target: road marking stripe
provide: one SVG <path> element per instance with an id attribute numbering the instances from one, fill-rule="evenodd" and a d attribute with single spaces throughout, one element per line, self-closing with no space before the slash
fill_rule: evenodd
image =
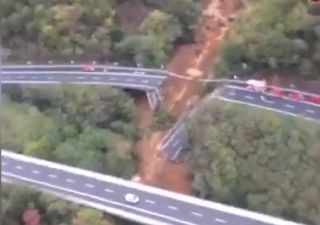
<path id="1" fill-rule="evenodd" d="M 57 178 L 57 175 L 53 174 L 49 174 L 48 177 L 53 178 Z"/>
<path id="2" fill-rule="evenodd" d="M 36 174 L 40 174 L 40 171 L 36 170 L 32 170 L 32 173 Z"/>
<path id="3" fill-rule="evenodd" d="M 76 78 L 80 79 L 84 79 L 84 76 L 79 76 Z"/>
<path id="4" fill-rule="evenodd" d="M 75 181 L 71 179 L 67 179 L 65 180 L 69 183 L 75 183 Z"/>
<path id="5" fill-rule="evenodd" d="M 170 206 L 169 204 L 168 208 L 172 210 L 178 210 L 178 208 L 174 206 Z"/>
<path id="6" fill-rule="evenodd" d="M 245 98 L 253 100 L 251 99 L 255 99 L 253 98 L 255 97 L 251 96 L 246 95 Z"/>
<path id="7" fill-rule="evenodd" d="M 310 109 L 306 109 L 306 113 L 307 112 L 314 114 L 315 112 L 315 111 Z"/>
<path id="8" fill-rule="evenodd" d="M 126 81 L 131 82 L 135 81 L 132 79 L 126 79 Z"/>
<path id="9" fill-rule="evenodd" d="M 2 167 L 3 166 L 6 166 L 8 164 L 5 162 L 1 162 Z"/>
<path id="10" fill-rule="evenodd" d="M 86 187 L 90 188 L 94 188 L 95 186 L 91 184 L 87 184 L 89 183 L 85 184 Z"/>
<path id="11" fill-rule="evenodd" d="M 149 80 L 143 80 L 142 83 L 149 83 Z"/>
<path id="12" fill-rule="evenodd" d="M 291 108 L 295 108 L 295 106 L 287 104 L 285 104 L 286 107 Z"/>
<path id="13" fill-rule="evenodd" d="M 191 214 L 199 217 L 202 217 L 202 214 L 195 212 L 191 212 Z"/>
<path id="14" fill-rule="evenodd" d="M 107 192 L 111 193 L 115 192 L 113 190 L 105 188 L 104 190 Z"/>
<path id="15" fill-rule="evenodd" d="M 117 79 L 115 78 L 110 78 L 111 81 L 115 81 Z"/>
<path id="16" fill-rule="evenodd" d="M 152 204 L 155 204 L 155 202 L 151 200 L 146 199 L 145 202 Z"/>
<path id="17" fill-rule="evenodd" d="M 18 76 L 18 79 L 22 79 L 26 77 L 24 76 Z"/>
<path id="18" fill-rule="evenodd" d="M 93 77 L 94 80 L 100 80 L 102 78 L 98 77 Z"/>
<path id="19" fill-rule="evenodd" d="M 24 168 L 21 166 L 16 166 L 15 168 L 19 170 L 22 170 Z"/>
<path id="20" fill-rule="evenodd" d="M 227 221 L 217 218 L 215 218 L 215 221 L 221 223 L 226 223 Z"/>
<path id="21" fill-rule="evenodd" d="M 48 79 L 51 80 L 55 78 L 53 76 L 49 76 Z"/>

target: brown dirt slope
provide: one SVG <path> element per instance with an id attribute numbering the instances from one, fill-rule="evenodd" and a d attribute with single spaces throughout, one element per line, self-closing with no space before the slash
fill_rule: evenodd
<path id="1" fill-rule="evenodd" d="M 208 0 L 203 2 L 203 21 L 196 33 L 195 44 L 183 45 L 178 48 L 167 66 L 168 70 L 175 73 L 186 76 L 191 76 L 186 72 L 191 69 L 199 72 L 198 74 L 203 77 L 211 73 L 211 67 L 217 55 L 219 45 L 227 30 L 228 18 L 233 15 L 234 11 L 239 7 L 240 0 Z M 190 178 L 190 174 L 187 165 L 169 162 L 163 157 L 159 156 L 157 149 L 164 134 L 159 132 L 152 134 L 146 133 L 139 146 L 139 156 L 141 160 L 139 171 L 142 181 L 148 184 L 156 186 L 170 190 L 188 194 L 192 193 Z M 192 97 L 197 95 L 198 89 L 198 83 L 196 78 L 190 81 L 186 81 L 176 78 L 170 77 L 165 88 L 165 105 L 167 110 L 174 115 L 178 116 L 186 109 L 188 102 Z"/>

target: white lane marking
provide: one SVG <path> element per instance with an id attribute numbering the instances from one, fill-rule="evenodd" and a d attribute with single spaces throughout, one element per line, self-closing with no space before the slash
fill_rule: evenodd
<path id="1" fill-rule="evenodd" d="M 104 190 L 109 193 L 113 193 L 114 191 L 110 189 L 106 188 Z"/>
<path id="2" fill-rule="evenodd" d="M 24 79 L 26 77 L 24 76 L 18 76 L 18 79 Z"/>
<path id="3" fill-rule="evenodd" d="M 32 173 L 36 174 L 40 174 L 40 171 L 36 170 L 32 170 Z"/>
<path id="4" fill-rule="evenodd" d="M 222 220 L 224 219 L 215 218 L 215 221 L 221 223 L 226 223 L 228 221 Z"/>
<path id="5" fill-rule="evenodd" d="M 179 144 L 179 140 L 176 140 L 173 145 L 173 147 L 175 147 Z"/>
<path id="6" fill-rule="evenodd" d="M 115 81 L 117 79 L 115 78 L 110 78 L 111 81 Z"/>
<path id="7" fill-rule="evenodd" d="M 102 78 L 98 77 L 93 77 L 94 80 L 100 80 Z"/>
<path id="8" fill-rule="evenodd" d="M 191 212 L 191 214 L 199 217 L 202 217 L 202 214 L 195 212 Z"/>
<path id="9" fill-rule="evenodd" d="M 315 111 L 310 109 L 306 109 L 306 112 L 314 114 L 315 112 Z"/>
<path id="10" fill-rule="evenodd" d="M 88 202 L 94 202 L 94 200 L 96 200 L 114 205 L 115 206 L 119 206 L 139 212 L 145 213 L 150 215 L 162 218 L 176 222 L 181 224 L 190 225 L 198 225 L 181 219 L 179 219 L 169 216 L 157 213 L 150 210 L 139 208 L 125 204 L 109 200 L 106 199 L 95 195 L 85 193 L 61 187 L 56 184 L 52 184 L 45 182 L 40 181 L 24 177 L 10 173 L 6 172 L 2 172 L 3 175 L 19 179 L 27 182 L 39 184 L 44 186 L 65 192 L 69 192 L 69 193 L 66 197 L 72 200 L 78 199 L 83 200 L 80 196 L 86 197 L 91 199 L 85 202 L 89 205 Z M 125 211 L 127 210 L 119 210 L 118 213 L 119 215 L 123 215 L 128 212 Z M 152 224 L 163 225 L 163 223 L 145 223 L 148 224 Z M 132 214 L 129 216 L 133 217 L 138 213 L 134 213 L 133 216 L 132 215 Z M 111 207 L 107 209 L 112 209 L 117 207 Z M 102 209 L 108 208 L 104 206 L 105 208 L 99 207 Z"/>
<path id="11" fill-rule="evenodd" d="M 151 200 L 146 199 L 145 202 L 152 204 L 155 204 L 155 202 Z"/>
<path id="12" fill-rule="evenodd" d="M 142 83 L 149 83 L 149 80 L 143 80 Z"/>
<path id="13" fill-rule="evenodd" d="M 94 188 L 95 186 L 91 184 L 87 184 L 89 183 L 85 184 L 86 187 L 90 188 Z"/>
<path id="14" fill-rule="evenodd" d="M 75 183 L 75 181 L 71 179 L 67 179 L 65 180 L 69 183 Z"/>
<path id="15" fill-rule="evenodd" d="M 178 208 L 174 206 L 170 206 L 169 204 L 168 208 L 172 210 L 178 210 Z"/>
<path id="16" fill-rule="evenodd" d="M 133 79 L 126 79 L 126 81 L 131 82 L 133 82 Z"/>
<path id="17" fill-rule="evenodd" d="M 37 77 L 33 76 L 32 75 L 31 79 L 37 79 Z"/>
<path id="18" fill-rule="evenodd" d="M 49 80 L 51 80 L 55 78 L 53 76 L 49 76 L 48 79 Z"/>
<path id="19" fill-rule="evenodd" d="M 244 97 L 251 100 L 255 98 L 252 96 L 245 95 L 247 96 Z"/>
<path id="20" fill-rule="evenodd" d="M 235 96 L 236 94 L 235 93 L 231 91 L 232 92 L 228 92 L 228 95 Z"/>
<path id="21" fill-rule="evenodd" d="M 84 76 L 77 76 L 77 79 L 84 79 Z"/>
<path id="22" fill-rule="evenodd" d="M 19 170 L 22 170 L 24 168 L 21 166 L 16 166 L 15 168 Z"/>
<path id="23" fill-rule="evenodd" d="M 1 162 L 2 167 L 3 166 L 6 166 L 8 164 L 5 162 Z"/>
<path id="24" fill-rule="evenodd" d="M 53 174 L 49 174 L 48 177 L 53 178 L 57 178 L 57 175 Z"/>
<path id="25" fill-rule="evenodd" d="M 286 107 L 291 108 L 295 108 L 295 106 L 287 104 L 285 104 Z"/>

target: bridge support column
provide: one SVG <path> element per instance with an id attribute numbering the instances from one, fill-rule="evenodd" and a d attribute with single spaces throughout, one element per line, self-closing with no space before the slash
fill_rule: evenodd
<path id="1" fill-rule="evenodd" d="M 150 106 L 153 111 L 159 104 L 160 102 L 160 100 L 158 96 L 156 91 L 154 90 L 150 90 L 146 92 L 147 98 Z"/>

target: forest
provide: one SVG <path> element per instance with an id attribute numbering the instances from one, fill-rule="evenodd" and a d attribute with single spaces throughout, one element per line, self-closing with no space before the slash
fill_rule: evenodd
<path id="1" fill-rule="evenodd" d="M 190 42 L 193 38 L 193 31 L 199 20 L 200 12 L 199 2 L 195 0 L 164 0 L 160 1 L 154 0 L 81 0 L 77 1 L 69 0 L 42 1 L 36 0 L 3 0 L 1 4 L 1 11 L 3 45 L 6 49 L 5 60 L 38 60 L 42 59 L 67 60 L 94 60 L 102 62 L 111 61 L 117 61 L 125 65 L 134 65 L 138 63 L 145 66 L 159 67 L 166 62 L 176 41 L 181 42 Z"/>
<path id="2" fill-rule="evenodd" d="M 307 78 L 311 76 L 318 76 L 320 57 L 320 4 L 310 4 L 311 1 L 303 0 L 262 0 L 258 1 L 250 1 L 250 6 L 245 8 L 236 16 L 237 18 L 232 25 L 228 36 L 221 47 L 222 54 L 214 66 L 215 76 L 224 76 L 233 74 L 244 75 L 250 72 L 266 69 L 279 69 L 292 68 L 296 69 L 298 75 L 303 76 Z"/>
<path id="3" fill-rule="evenodd" d="M 319 173 L 320 167 L 320 125 L 311 122 L 260 109 L 248 108 L 244 106 L 217 101 L 200 107 L 195 117 L 188 121 L 190 136 L 190 151 L 187 157 L 194 173 L 193 186 L 198 195 L 204 198 L 260 212 L 314 225 L 320 225 L 320 177 Z"/>
<path id="4" fill-rule="evenodd" d="M 5 85 L 1 111 L 2 147 L 16 152 L 82 168 L 129 179 L 136 173 L 137 158 L 134 153 L 134 146 L 139 137 L 139 131 L 135 119 L 135 106 L 132 98 L 121 90 L 103 86 L 78 86 L 65 84 L 60 86 L 16 85 Z M 28 225 L 84 225 L 95 224 L 100 225 L 130 223 L 126 221 L 114 222 L 119 220 L 95 210 L 84 208 L 68 202 L 29 190 L 23 187 L 2 184 L 1 198 L 2 212 L 6 216 L 3 225 L 23 224 Z M 31 218 L 27 222 L 23 219 L 25 213 Z M 33 223 L 34 217 L 38 218 L 40 216 L 38 223 Z"/>

